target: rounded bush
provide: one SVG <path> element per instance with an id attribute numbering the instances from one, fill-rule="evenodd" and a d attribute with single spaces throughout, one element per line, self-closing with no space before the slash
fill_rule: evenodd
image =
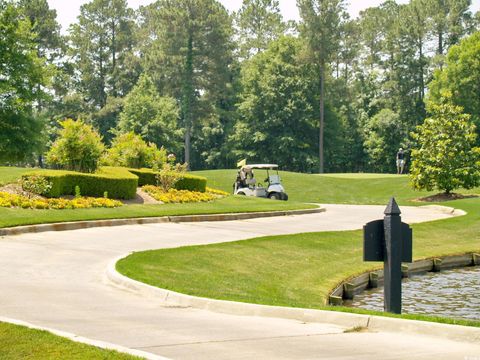
<path id="1" fill-rule="evenodd" d="M 157 147 L 154 143 L 147 143 L 138 135 L 132 132 L 128 133 L 120 134 L 113 140 L 111 149 L 110 147 L 102 159 L 102 164 L 110 166 L 119 166 L 131 168 L 162 168 L 166 161 L 166 151 L 163 147 L 159 149 Z"/>
<path id="2" fill-rule="evenodd" d="M 63 127 L 59 131 L 59 136 L 50 149 L 46 156 L 47 163 L 68 170 L 92 173 L 97 169 L 99 159 L 104 151 L 104 146 L 98 133 L 91 126 L 86 124 L 79 120 L 75 121 L 71 119 L 68 119 L 59 123 Z"/>

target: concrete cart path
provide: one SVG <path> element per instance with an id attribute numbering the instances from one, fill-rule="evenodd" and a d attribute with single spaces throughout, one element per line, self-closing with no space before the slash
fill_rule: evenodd
<path id="1" fill-rule="evenodd" d="M 104 275 L 110 260 L 130 251 L 232 241 L 265 235 L 318 231 L 358 229 L 367 221 L 382 217 L 384 206 L 325 205 L 328 211 L 317 214 L 223 222 L 136 225 L 10 236 L 0 239 L 0 316 L 17 319 L 43 326 L 176 359 L 363 359 L 453 359 L 480 358 L 480 344 L 461 342 L 420 335 L 381 332 L 371 333 L 343 333 L 345 329 L 335 324 L 305 323 L 293 320 L 248 316 L 239 316 L 168 305 L 159 300 L 113 286 Z M 415 222 L 447 218 L 453 215 L 436 208 L 419 208 L 401 207 L 404 222 Z"/>

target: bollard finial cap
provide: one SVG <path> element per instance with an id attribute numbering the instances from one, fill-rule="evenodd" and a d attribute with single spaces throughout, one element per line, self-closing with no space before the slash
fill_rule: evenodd
<path id="1" fill-rule="evenodd" d="M 392 197 L 389 202 L 384 212 L 385 215 L 397 215 L 401 214 L 401 212 L 394 198 L 395 197 Z"/>

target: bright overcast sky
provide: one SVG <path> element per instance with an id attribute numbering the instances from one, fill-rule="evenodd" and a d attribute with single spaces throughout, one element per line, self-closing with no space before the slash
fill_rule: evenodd
<path id="1" fill-rule="evenodd" d="M 66 32 L 66 30 L 70 24 L 76 21 L 76 17 L 79 15 L 79 9 L 82 4 L 89 2 L 89 0 L 48 0 L 50 7 L 57 10 L 57 18 L 62 27 L 62 32 Z M 377 6 L 385 0 L 351 0 L 348 9 L 351 16 L 356 17 L 360 11 L 368 7 Z M 296 0 L 280 0 L 280 5 L 281 11 L 285 19 L 299 20 L 299 15 L 296 6 Z M 230 11 L 234 11 L 240 8 L 242 0 L 218 0 Z M 146 5 L 154 1 L 152 0 L 128 0 L 129 6 L 135 9 L 142 5 Z M 472 11 L 475 12 L 480 9 L 480 0 L 472 0 Z M 397 3 L 407 3 L 409 0 L 397 0 Z"/>

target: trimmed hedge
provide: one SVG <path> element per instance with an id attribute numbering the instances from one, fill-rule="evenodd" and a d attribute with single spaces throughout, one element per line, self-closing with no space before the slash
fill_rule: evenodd
<path id="1" fill-rule="evenodd" d="M 37 175 L 45 177 L 48 181 L 52 183 L 52 188 L 44 195 L 48 197 L 59 197 L 63 195 L 75 195 L 75 187 L 79 185 L 81 195 L 86 196 L 99 197 L 103 197 L 104 192 L 108 192 L 108 198 L 125 199 L 130 199 L 135 198 L 138 185 L 138 177 L 127 170 L 129 169 L 118 167 L 103 167 L 93 174 L 59 170 L 42 170 L 34 171 L 24 174 L 21 178 L 33 175 Z"/>
<path id="2" fill-rule="evenodd" d="M 205 192 L 206 189 L 207 179 L 204 177 L 187 174 L 183 174 L 181 179 L 174 185 L 174 188 L 178 190 L 187 190 L 192 191 Z M 139 186 L 150 185 L 157 185 L 156 178 L 156 172 L 150 169 L 128 169 L 131 173 L 137 175 L 139 179 L 138 183 Z"/>
<path id="3" fill-rule="evenodd" d="M 156 185 L 156 174 L 153 170 L 144 168 L 140 169 L 130 168 L 128 168 L 128 171 L 138 177 L 138 186 L 143 187 L 141 186 L 148 185 Z"/>
<path id="4" fill-rule="evenodd" d="M 203 192 L 206 190 L 207 178 L 188 174 L 184 174 L 180 180 L 179 179 L 175 185 L 174 184 L 175 189 L 180 190 L 185 190 Z"/>

